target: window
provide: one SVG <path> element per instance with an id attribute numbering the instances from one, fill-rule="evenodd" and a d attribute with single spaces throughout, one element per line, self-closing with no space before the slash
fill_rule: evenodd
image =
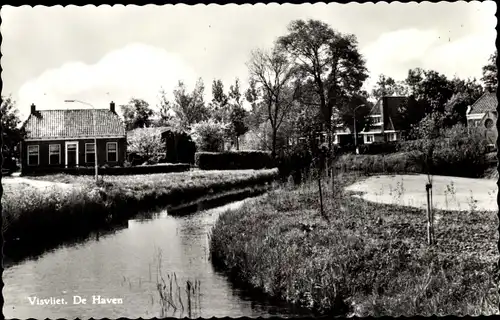
<path id="1" fill-rule="evenodd" d="M 117 162 L 117 142 L 109 142 L 106 144 L 107 162 Z"/>
<path id="2" fill-rule="evenodd" d="M 388 136 L 388 140 L 391 141 L 397 141 L 397 133 L 389 133 Z"/>
<path id="3" fill-rule="evenodd" d="M 39 146 L 37 145 L 28 145 L 28 156 L 27 161 L 28 159 L 28 165 L 31 166 L 39 165 Z"/>
<path id="4" fill-rule="evenodd" d="M 93 143 L 85 143 L 85 162 L 94 164 L 95 162 L 95 144 Z"/>
<path id="5" fill-rule="evenodd" d="M 49 147 L 49 164 L 51 165 L 60 164 L 61 162 L 61 145 L 59 144 L 50 144 Z"/>
<path id="6" fill-rule="evenodd" d="M 365 143 L 373 143 L 374 141 L 374 135 L 365 135 Z"/>
<path id="7" fill-rule="evenodd" d="M 334 144 L 338 144 L 339 143 L 338 139 L 338 135 L 336 134 L 334 134 L 334 138 L 333 142 Z"/>

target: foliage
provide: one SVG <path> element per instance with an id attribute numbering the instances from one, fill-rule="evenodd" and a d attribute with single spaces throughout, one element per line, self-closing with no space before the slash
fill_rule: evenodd
<path id="1" fill-rule="evenodd" d="M 15 101 L 9 96 L 1 96 L 0 125 L 2 144 L 1 157 L 2 155 L 2 168 L 13 167 L 11 166 L 16 164 L 10 159 L 20 157 L 20 155 L 18 147 L 19 143 L 25 135 L 25 131 L 23 128 L 19 128 L 20 120 L 18 115 L 18 111 L 15 105 Z"/>
<path id="2" fill-rule="evenodd" d="M 189 130 L 192 125 L 194 124 L 208 119 L 209 115 L 208 109 L 205 105 L 203 96 L 204 92 L 204 85 L 201 78 L 198 80 L 192 93 L 188 93 L 185 84 L 180 80 L 176 89 L 174 89 L 174 101 L 172 104 L 172 111 L 176 120 L 181 128 L 184 130 Z"/>
<path id="3" fill-rule="evenodd" d="M 330 144 L 332 141 L 332 129 L 331 120 L 336 106 L 345 104 L 356 93 L 361 89 L 364 81 L 368 76 L 364 60 L 357 48 L 357 38 L 353 35 L 344 35 L 335 31 L 326 23 L 311 19 L 306 21 L 302 20 L 293 20 L 288 27 L 288 34 L 278 38 L 278 43 L 294 60 L 303 79 L 305 90 L 310 96 L 301 100 L 309 104 L 319 106 L 323 121 L 328 133 Z"/>
<path id="4" fill-rule="evenodd" d="M 132 98 L 127 105 L 122 105 L 121 107 L 124 119 L 126 126 L 126 130 L 132 130 L 138 128 L 142 128 L 151 126 L 151 118 L 154 114 L 153 110 L 149 106 L 147 102 L 141 99 Z"/>
<path id="5" fill-rule="evenodd" d="M 127 149 L 128 152 L 137 154 L 142 156 L 147 160 L 152 160 L 156 163 L 159 159 L 159 158 L 164 156 L 166 151 L 165 143 L 162 139 L 160 130 L 156 129 L 151 130 L 142 128 L 138 128 L 133 131 L 133 134 L 129 134 L 127 141 L 128 144 Z"/>
<path id="6" fill-rule="evenodd" d="M 197 151 L 218 152 L 223 151 L 224 143 L 224 139 L 228 125 L 224 123 L 218 122 L 212 119 L 207 120 L 196 123 L 192 126 L 190 134 L 197 147 Z"/>
<path id="7" fill-rule="evenodd" d="M 372 96 L 377 100 L 384 96 L 408 96 L 408 88 L 404 82 L 396 82 L 393 78 L 384 76 L 382 73 L 379 77 L 378 81 L 372 91 Z"/>
<path id="8" fill-rule="evenodd" d="M 214 78 L 212 86 L 212 95 L 213 97 L 209 107 L 211 118 L 217 121 L 222 122 L 228 122 L 229 120 L 230 105 L 229 104 L 229 97 L 224 92 L 224 86 L 221 80 L 215 80 Z"/>
<path id="9" fill-rule="evenodd" d="M 195 155 L 195 163 L 197 167 L 203 170 L 224 170 L 247 169 L 257 169 L 270 168 L 274 167 L 270 153 L 261 151 L 251 150 L 253 151 L 235 151 L 218 153 L 204 152 L 197 152 Z"/>
<path id="10" fill-rule="evenodd" d="M 489 59 L 487 64 L 483 67 L 483 76 L 481 79 L 485 85 L 485 89 L 491 92 L 493 92 L 497 90 L 498 81 L 497 58 L 497 50 L 495 50 L 495 53 L 491 55 Z"/>
<path id="11" fill-rule="evenodd" d="M 177 122 L 174 117 L 174 113 L 172 109 L 172 103 L 168 100 L 166 91 L 162 88 L 159 93 L 160 99 L 158 106 L 159 112 L 158 110 L 159 119 L 151 124 L 156 127 L 163 127 L 167 126 L 169 127 L 178 128 Z"/>

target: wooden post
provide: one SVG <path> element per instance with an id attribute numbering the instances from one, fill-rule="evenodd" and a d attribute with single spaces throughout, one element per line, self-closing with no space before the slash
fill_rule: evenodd
<path id="1" fill-rule="evenodd" d="M 320 208 L 321 216 L 325 218 L 323 205 L 322 193 L 321 178 L 321 174 L 318 175 L 319 196 L 320 194 Z"/>
<path id="2" fill-rule="evenodd" d="M 428 183 L 426 184 L 427 202 L 427 219 L 428 217 L 427 226 L 427 236 L 428 244 L 431 245 L 433 244 L 433 237 L 432 230 L 433 228 L 432 223 L 433 225 L 432 217 L 431 194 L 432 184 Z"/>

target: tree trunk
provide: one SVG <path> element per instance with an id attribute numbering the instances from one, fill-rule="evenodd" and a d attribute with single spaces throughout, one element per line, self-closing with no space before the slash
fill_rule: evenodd
<path id="1" fill-rule="evenodd" d="M 276 154 L 277 138 L 277 131 L 274 127 L 272 130 L 272 158 L 274 159 L 276 158 Z"/>
<path id="2" fill-rule="evenodd" d="M 239 136 L 236 136 L 236 150 L 239 151 Z"/>

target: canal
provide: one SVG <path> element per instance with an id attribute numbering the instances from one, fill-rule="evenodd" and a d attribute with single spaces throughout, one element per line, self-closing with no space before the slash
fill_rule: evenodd
<path id="1" fill-rule="evenodd" d="M 247 199 L 209 209 L 198 206 L 198 211 L 182 215 L 171 215 L 166 210 L 148 218 L 129 220 L 126 227 L 104 236 L 95 236 L 83 242 L 67 245 L 45 253 L 37 258 L 23 261 L 6 268 L 3 275 L 4 314 L 6 318 L 112 318 L 126 317 L 130 318 L 173 317 L 263 317 L 272 316 L 291 317 L 302 315 L 288 306 L 268 301 L 232 284 L 226 275 L 214 269 L 210 261 L 209 248 L 209 233 L 219 215 L 226 210 L 240 207 Z M 166 299 L 160 299 L 160 289 Z M 41 305 L 46 300 L 49 304 Z"/>

